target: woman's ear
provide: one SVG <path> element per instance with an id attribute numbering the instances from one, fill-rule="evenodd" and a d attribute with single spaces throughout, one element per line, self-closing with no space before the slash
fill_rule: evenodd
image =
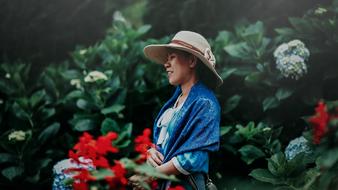
<path id="1" fill-rule="evenodd" d="M 191 55 L 189 62 L 189 67 L 193 69 L 194 68 L 196 67 L 197 63 L 197 57 L 193 55 Z"/>

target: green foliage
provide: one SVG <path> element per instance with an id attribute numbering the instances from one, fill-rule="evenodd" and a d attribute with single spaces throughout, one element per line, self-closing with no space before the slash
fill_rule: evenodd
<path id="1" fill-rule="evenodd" d="M 5 97 L 2 104 L 1 111 L 1 125 L 0 148 L 2 157 L 1 162 L 3 165 L 1 172 L 2 176 L 1 181 L 12 182 L 19 180 L 24 183 L 33 184 L 41 183 L 44 175 L 50 171 L 52 162 L 54 156 L 60 155 L 60 149 L 51 143 L 46 143 L 51 141 L 58 136 L 61 126 L 56 118 L 59 110 L 57 109 L 56 104 L 49 95 L 47 90 L 40 85 L 32 86 L 28 83 L 30 74 L 30 66 L 19 63 L 17 64 L 1 64 L 1 72 L 6 73 L 6 78 L 0 78 L 1 82 L 4 86 L 1 88 L 1 92 Z"/>
<path id="2" fill-rule="evenodd" d="M 253 122 L 249 122 L 246 126 L 239 125 L 239 124 L 234 127 L 228 126 L 221 127 L 222 147 L 226 150 L 231 152 L 236 155 L 236 153 L 240 155 L 242 160 L 247 164 L 252 164 L 256 160 L 262 158 L 268 157 L 273 154 L 281 150 L 281 144 L 277 138 L 282 130 L 280 129 L 272 129 L 266 125 L 260 122 L 257 126 Z"/>
<path id="3" fill-rule="evenodd" d="M 267 182 L 275 185 L 276 189 L 301 189 L 309 180 L 318 176 L 318 172 L 314 169 L 306 170 L 307 164 L 306 160 L 309 160 L 304 158 L 305 154 L 299 154 L 292 159 L 291 160 L 287 160 L 284 153 L 280 152 L 271 156 L 268 160 L 268 169 L 256 169 L 252 171 L 249 175 L 260 181 Z"/>
<path id="4" fill-rule="evenodd" d="M 298 113 L 292 114 L 287 119 L 285 115 L 277 115 L 270 111 L 281 113 L 281 107 L 294 105 L 294 98 L 301 94 L 296 87 L 298 83 L 291 84 L 282 77 L 279 71 L 275 69 L 275 60 L 271 58 L 273 51 L 278 44 L 276 39 L 266 36 L 266 29 L 264 25 L 261 21 L 251 24 L 244 22 L 239 23 L 234 27 L 233 32 L 229 31 L 220 31 L 215 40 L 211 40 L 216 54 L 217 60 L 220 60 L 220 74 L 225 82 L 231 84 L 237 85 L 228 85 L 226 89 L 226 94 L 221 96 L 224 102 L 222 110 L 225 118 L 237 120 L 232 118 L 232 113 L 248 113 L 243 115 L 246 117 L 240 119 L 248 122 L 253 120 L 259 122 L 260 120 L 275 126 L 281 125 L 283 121 L 296 118 Z M 238 117 L 236 114 L 234 117 Z"/>
<path id="5" fill-rule="evenodd" d="M 317 188 L 330 190 L 338 187 L 337 179 L 338 157 L 338 153 L 337 140 L 338 132 L 337 113 L 338 101 L 326 101 L 327 109 L 324 111 L 329 115 L 329 119 L 322 124 L 327 125 L 322 127 L 327 131 L 324 135 L 320 140 L 320 144 L 315 147 L 316 168 L 317 174 L 313 179 L 306 184 L 305 189 Z M 306 132 L 308 133 L 313 132 L 313 134 L 317 133 L 314 128 L 313 130 Z M 323 115 L 319 116 L 316 117 L 323 117 Z M 304 135 L 310 135 L 306 134 Z"/>

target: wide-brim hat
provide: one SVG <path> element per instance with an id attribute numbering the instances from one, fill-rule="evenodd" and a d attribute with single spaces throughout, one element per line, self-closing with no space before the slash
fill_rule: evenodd
<path id="1" fill-rule="evenodd" d="M 201 60 L 214 75 L 215 76 L 217 85 L 219 86 L 223 83 L 222 79 L 215 69 L 216 60 L 211 50 L 211 48 L 207 40 L 201 35 L 197 33 L 189 31 L 180 31 L 174 36 L 170 43 L 166 44 L 155 44 L 147 45 L 144 49 L 144 53 L 146 57 L 155 62 L 159 64 L 164 64 L 167 60 L 168 48 L 172 48 L 184 51 L 190 53 L 194 55 Z"/>

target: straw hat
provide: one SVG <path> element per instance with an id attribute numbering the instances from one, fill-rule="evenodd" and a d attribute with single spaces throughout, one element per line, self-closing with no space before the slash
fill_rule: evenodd
<path id="1" fill-rule="evenodd" d="M 146 57 L 155 62 L 160 64 L 164 64 L 167 60 L 168 48 L 172 48 L 185 51 L 190 53 L 194 55 L 201 60 L 214 75 L 217 81 L 216 81 L 218 86 L 222 84 L 223 81 L 219 74 L 216 72 L 215 67 L 216 62 L 215 57 L 212 52 L 209 44 L 207 40 L 201 35 L 197 33 L 189 31 L 180 31 L 174 36 L 170 43 L 166 44 L 157 44 L 149 45 L 144 48 L 144 53 Z"/>

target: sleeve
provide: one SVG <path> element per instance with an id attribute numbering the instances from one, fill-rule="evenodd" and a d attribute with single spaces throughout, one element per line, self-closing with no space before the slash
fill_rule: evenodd
<path id="1" fill-rule="evenodd" d="M 178 171 L 185 175 L 189 175 L 190 173 L 197 172 L 208 172 L 208 167 L 209 157 L 208 152 L 204 151 L 194 151 L 192 152 L 188 152 L 175 156 L 172 160 L 174 165 Z"/>

